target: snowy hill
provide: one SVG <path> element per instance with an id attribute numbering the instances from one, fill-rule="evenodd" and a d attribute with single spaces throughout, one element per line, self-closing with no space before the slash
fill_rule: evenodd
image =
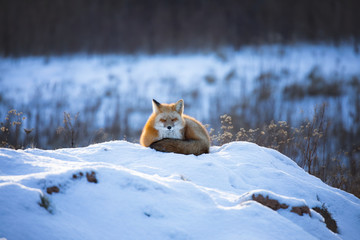
<path id="1" fill-rule="evenodd" d="M 52 150 L 29 149 L 16 151 L 8 149 L 0 149 L 0 237 L 10 240 L 33 239 L 239 239 L 357 239 L 360 235 L 360 200 L 352 195 L 327 185 L 315 177 L 308 174 L 291 160 L 276 151 L 245 142 L 235 142 L 219 147 L 211 147 L 211 153 L 198 156 L 188 156 L 170 153 L 162 153 L 124 141 L 113 141 L 81 148 Z M 327 228 L 323 216 L 312 209 L 316 207 L 326 209 L 337 224 L 337 235 Z"/>

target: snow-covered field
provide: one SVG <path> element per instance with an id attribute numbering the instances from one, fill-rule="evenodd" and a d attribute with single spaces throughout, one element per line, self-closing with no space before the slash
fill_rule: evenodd
<path id="1" fill-rule="evenodd" d="M 25 113 L 27 118 L 23 127 L 36 128 L 39 140 L 38 147 L 53 148 L 51 136 L 57 127 L 62 126 L 63 111 L 75 115 L 78 111 L 80 121 L 87 126 L 87 131 L 94 132 L 102 127 L 112 134 L 112 139 L 118 139 L 126 135 L 131 141 L 136 141 L 145 122 L 151 111 L 151 99 L 155 98 L 160 102 L 174 102 L 182 98 L 185 102 L 185 112 L 216 129 L 219 125 L 219 116 L 226 113 L 239 116 L 249 122 L 263 124 L 271 120 L 298 121 L 311 115 L 314 105 L 328 102 L 330 115 L 341 118 L 351 128 L 354 96 L 351 80 L 360 84 L 360 54 L 356 53 L 352 45 L 340 45 L 342 46 L 298 44 L 286 46 L 275 45 L 252 47 L 245 47 L 239 50 L 223 49 L 217 52 L 171 55 L 96 55 L 90 56 L 86 55 L 13 58 L 0 58 L 0 120 L 4 119 L 7 111 L 14 108 Z M 310 97 L 305 91 L 305 96 L 297 97 L 296 89 L 292 88 L 294 84 L 307 88 L 318 88 Z M 340 95 L 330 96 L 320 90 L 331 87 L 333 82 Z M 80 146 L 86 145 L 91 141 L 89 136 Z M 286 89 L 294 91 L 289 93 Z"/>
<path id="2" fill-rule="evenodd" d="M 177 239 L 265 239 L 270 240 L 309 239 L 360 239 L 360 200 L 352 195 L 327 185 L 317 178 L 308 174 L 290 159 L 276 151 L 245 142 L 233 142 L 220 147 L 212 147 L 210 153 L 198 156 L 162 153 L 125 141 L 112 141 L 81 148 L 50 150 L 31 149 L 21 150 L 0 149 L 0 237 L 10 240 L 51 239 Z M 323 216 L 311 209 L 315 207 L 326 207 L 337 223 L 339 233 L 335 234 L 326 227 Z M 275 211 L 253 200 L 253 195 L 268 197 L 288 207 Z M 302 216 L 293 212 L 296 207 L 310 207 L 310 214 L 305 211 Z"/>

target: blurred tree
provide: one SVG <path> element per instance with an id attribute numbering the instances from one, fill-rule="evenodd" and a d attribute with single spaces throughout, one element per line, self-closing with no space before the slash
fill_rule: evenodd
<path id="1" fill-rule="evenodd" d="M 71 1 L 63 0 L 15 0 L 0 0 L 0 54 L 4 55 L 55 54 L 63 54 L 75 52 L 102 53 L 117 52 L 130 53 L 141 51 L 152 53 L 164 51 L 176 52 L 181 51 L 214 49 L 226 45 L 230 45 L 236 48 L 244 44 L 281 43 L 290 43 L 296 41 L 328 41 L 337 43 L 342 40 L 360 40 L 360 29 L 357 25 L 360 20 L 360 14 L 356 14 L 360 6 L 360 1 L 354 0 L 290 0 L 164 0 L 75 0 Z"/>

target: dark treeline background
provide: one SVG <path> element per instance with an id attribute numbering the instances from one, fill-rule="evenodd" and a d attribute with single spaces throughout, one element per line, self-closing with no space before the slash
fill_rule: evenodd
<path id="1" fill-rule="evenodd" d="M 360 0 L 220 0 L 98 0 L 0 0 L 0 54 L 4 56 L 63 54 L 76 52 L 97 53 L 125 53 L 144 52 L 148 53 L 208 50 L 230 45 L 236 48 L 246 44 L 281 43 L 290 43 L 296 41 L 324 41 L 336 43 L 343 40 L 360 41 L 360 17 L 358 13 L 360 6 Z"/>

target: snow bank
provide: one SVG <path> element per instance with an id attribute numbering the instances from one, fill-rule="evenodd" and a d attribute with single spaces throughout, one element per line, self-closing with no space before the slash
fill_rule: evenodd
<path id="1" fill-rule="evenodd" d="M 0 238 L 15 239 L 264 239 L 357 239 L 360 234 L 360 200 L 349 193 L 330 187 L 317 178 L 308 174 L 290 159 L 276 151 L 245 142 L 235 142 L 219 147 L 211 147 L 211 153 L 198 156 L 156 152 L 151 149 L 123 141 L 114 141 L 81 148 L 52 150 L 42 150 L 36 149 L 18 150 L 0 149 Z M 299 215 L 287 209 L 273 210 L 254 200 L 251 196 L 260 194 L 292 207 L 303 205 L 309 207 L 311 214 Z M 326 227 L 323 217 L 310 208 L 325 206 L 337 222 L 339 233 L 334 233 Z M 90 174 L 95 180 L 89 181 Z M 58 189 L 54 193 L 48 189 Z"/>

